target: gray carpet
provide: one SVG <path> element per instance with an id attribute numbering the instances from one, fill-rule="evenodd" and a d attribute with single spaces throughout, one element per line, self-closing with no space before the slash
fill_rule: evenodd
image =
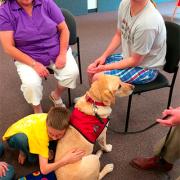
<path id="1" fill-rule="evenodd" d="M 148 171 L 141 171 L 133 168 L 129 165 L 129 161 L 133 158 L 140 155 L 147 156 L 152 155 L 153 150 L 153 146 L 161 137 L 165 135 L 168 129 L 159 125 L 141 134 L 129 135 L 121 135 L 109 132 L 107 138 L 109 143 L 113 144 L 113 151 L 109 153 L 104 154 L 101 159 L 102 168 L 106 163 L 115 163 L 114 171 L 104 178 L 106 180 L 132 180 L 136 179 L 155 180 L 163 180 L 167 178 L 166 175 L 158 172 Z M 117 12 L 110 12 L 106 13 L 95 13 L 84 16 L 76 17 L 78 32 L 80 38 L 81 48 L 81 58 L 83 74 L 83 85 L 78 84 L 77 88 L 71 92 L 73 98 L 84 94 L 88 86 L 86 72 L 87 65 L 100 55 L 107 46 L 116 28 L 116 22 Z M 0 117 L 0 136 L 2 136 L 6 129 L 14 122 L 20 118 L 29 114 L 32 113 L 32 109 L 25 101 L 20 90 L 20 82 L 15 67 L 11 58 L 4 54 L 0 46 L 0 59 L 1 63 L 0 68 Z M 157 117 L 160 117 L 162 110 L 166 107 L 168 91 L 169 89 L 165 88 L 163 89 L 154 91 L 140 95 L 136 95 L 133 99 L 129 130 L 132 131 L 143 128 L 154 122 Z M 110 127 L 111 127 L 117 130 L 123 131 L 126 113 L 127 103 L 127 97 L 117 99 L 112 111 Z M 15 166 L 16 176 L 17 177 L 28 174 L 39 167 L 36 165 L 31 165 L 27 163 L 23 166 L 17 165 L 17 152 L 13 151 L 6 146 L 6 152 L 2 159 Z M 47 112 L 52 105 L 48 98 L 49 93 L 55 86 L 55 81 L 52 76 L 47 79 L 49 80 L 43 82 L 44 86 L 44 95 L 42 103 L 44 112 Z M 175 107 L 180 105 L 180 92 L 178 88 L 180 85 L 179 73 L 178 75 L 174 90 L 172 102 L 172 106 Z M 180 174 L 179 168 L 180 166 L 180 162 L 177 161 L 173 169 L 169 174 L 173 180 Z M 62 96 L 66 104 L 67 102 L 67 92 Z M 97 145 L 95 149 L 99 149 Z"/>

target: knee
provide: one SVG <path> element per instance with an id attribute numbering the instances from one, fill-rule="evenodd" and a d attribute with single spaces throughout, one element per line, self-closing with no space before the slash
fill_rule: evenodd
<path id="1" fill-rule="evenodd" d="M 14 179 L 15 171 L 14 172 L 14 167 L 13 166 L 8 164 L 8 170 L 6 172 L 5 176 L 1 177 L 0 180 L 10 180 Z"/>
<path id="2" fill-rule="evenodd" d="M 92 82 L 93 82 L 99 79 L 100 75 L 102 75 L 102 73 L 97 73 L 95 74 L 94 74 L 92 78 Z"/>
<path id="3" fill-rule="evenodd" d="M 26 135 L 22 133 L 19 133 L 9 138 L 8 141 L 7 141 L 10 147 L 18 149 L 22 149 L 20 147 L 24 146 L 28 144 L 28 140 Z"/>
<path id="4" fill-rule="evenodd" d="M 15 174 L 14 167 L 13 166 L 8 164 L 8 171 L 6 173 L 6 177 L 5 175 L 6 179 L 11 180 L 13 179 Z"/>

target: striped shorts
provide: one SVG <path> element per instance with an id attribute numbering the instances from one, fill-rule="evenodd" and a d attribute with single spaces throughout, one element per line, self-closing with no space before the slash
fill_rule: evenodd
<path id="1" fill-rule="evenodd" d="M 139 67 L 133 67 L 131 68 L 121 69 L 117 69 L 106 71 L 103 73 L 105 74 L 118 76 L 123 82 L 125 82 L 133 84 L 144 84 L 148 83 L 152 81 L 156 78 L 158 74 L 158 70 L 154 69 L 151 69 Z M 116 62 L 117 62 L 123 59 L 123 58 L 122 54 L 114 54 L 110 56 L 106 59 L 106 60 L 105 64 L 110 64 Z"/>

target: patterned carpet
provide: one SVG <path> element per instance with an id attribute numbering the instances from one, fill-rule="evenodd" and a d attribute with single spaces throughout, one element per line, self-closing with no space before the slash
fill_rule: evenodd
<path id="1" fill-rule="evenodd" d="M 41 172 L 40 171 L 36 171 L 26 176 L 22 177 L 21 177 L 17 180 L 56 180 L 56 177 L 54 172 L 50 173 L 46 175 L 41 174 Z"/>

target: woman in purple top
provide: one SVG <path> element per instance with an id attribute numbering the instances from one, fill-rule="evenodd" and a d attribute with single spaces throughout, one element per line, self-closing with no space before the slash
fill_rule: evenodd
<path id="1" fill-rule="evenodd" d="M 21 86 L 21 90 L 27 102 L 33 106 L 34 113 L 41 113 L 42 111 L 41 103 L 43 86 L 42 85 L 42 79 L 50 74 L 47 69 L 48 67 L 54 70 L 54 77 L 58 80 L 58 84 L 54 91 L 51 92 L 50 97 L 56 106 L 65 106 L 62 101 L 61 96 L 65 88 L 75 88 L 78 75 L 78 68 L 76 62 L 68 45 L 69 39 L 69 31 L 61 11 L 59 7 L 55 4 L 53 0 L 6 0 L 0 7 L 0 39 L 4 51 L 14 59 L 16 67 L 22 83 Z"/>

